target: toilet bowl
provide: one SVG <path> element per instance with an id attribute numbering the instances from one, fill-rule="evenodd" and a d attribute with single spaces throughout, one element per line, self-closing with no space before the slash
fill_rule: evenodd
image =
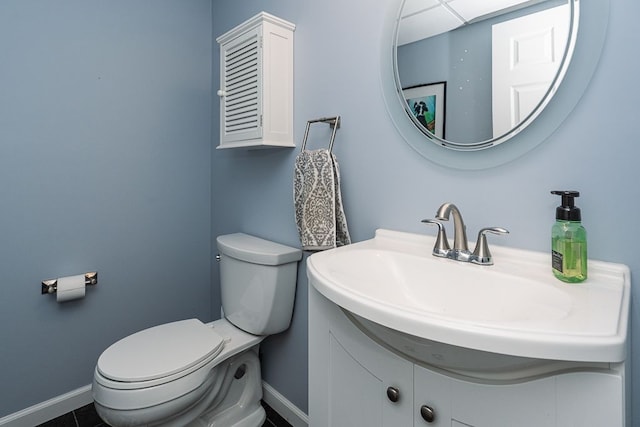
<path id="1" fill-rule="evenodd" d="M 99 358 L 95 369 L 92 389 L 96 409 L 101 418 L 113 426 L 191 426 L 258 427 L 265 421 L 265 414 L 261 404 L 262 388 L 258 346 L 265 336 L 283 331 L 289 327 L 294 299 L 297 261 L 302 257 L 300 250 L 236 232 L 236 234 L 218 237 L 218 247 L 221 253 L 221 284 L 225 317 L 206 324 L 197 319 L 186 319 L 149 328 L 124 338 L 106 349 Z M 290 312 L 283 316 L 281 307 Z"/>

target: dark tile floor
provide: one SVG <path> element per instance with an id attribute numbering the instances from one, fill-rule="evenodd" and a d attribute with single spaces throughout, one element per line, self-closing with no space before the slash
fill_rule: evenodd
<path id="1" fill-rule="evenodd" d="M 36 427 L 108 427 L 108 425 L 102 421 L 96 412 L 93 403 L 92 403 L 42 424 Z"/>
<path id="2" fill-rule="evenodd" d="M 61 416 L 45 423 L 41 424 L 36 427 L 108 427 L 108 425 L 101 420 L 95 410 L 93 403 Z M 266 403 L 262 402 L 268 417 L 262 427 L 293 427 L 289 423 L 270 407 Z"/>
<path id="3" fill-rule="evenodd" d="M 270 406 L 263 402 L 262 404 L 264 408 L 267 416 L 266 420 L 262 427 L 291 427 L 293 426 L 289 423 L 274 410 Z"/>

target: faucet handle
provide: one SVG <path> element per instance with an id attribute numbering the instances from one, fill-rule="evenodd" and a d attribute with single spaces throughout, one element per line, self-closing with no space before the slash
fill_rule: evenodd
<path id="1" fill-rule="evenodd" d="M 436 225 L 438 229 L 436 241 L 433 250 L 433 255 L 441 257 L 447 257 L 451 250 L 449 244 L 444 226 L 441 222 L 431 219 L 424 219 L 420 222 L 427 224 Z"/>
<path id="2" fill-rule="evenodd" d="M 475 249 L 474 250 L 471 257 L 471 262 L 476 264 L 485 265 L 493 265 L 493 259 L 488 246 L 486 238 L 486 233 L 501 234 L 507 234 L 510 232 L 504 228 L 498 227 L 487 227 L 489 228 L 484 228 L 479 231 Z"/>

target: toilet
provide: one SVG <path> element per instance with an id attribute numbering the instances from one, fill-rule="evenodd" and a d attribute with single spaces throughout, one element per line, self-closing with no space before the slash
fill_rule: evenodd
<path id="1" fill-rule="evenodd" d="M 262 425 L 266 417 L 260 402 L 262 395 L 262 386 L 258 347 L 265 337 L 288 329 L 293 311 L 297 272 L 297 262 L 303 257 L 300 250 L 245 234 L 236 233 L 217 237 L 217 244 L 220 255 L 220 280 L 223 318 L 206 324 L 197 319 L 186 319 L 149 328 L 124 338 L 107 348 L 99 357 L 94 373 L 92 388 L 95 407 L 101 418 L 112 426 L 145 426 L 256 427 Z"/>

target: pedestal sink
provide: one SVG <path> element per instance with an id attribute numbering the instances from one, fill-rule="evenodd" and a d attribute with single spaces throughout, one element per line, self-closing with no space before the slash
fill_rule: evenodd
<path id="1" fill-rule="evenodd" d="M 310 284 L 329 300 L 338 305 L 359 328 L 385 346 L 411 359 L 440 368 L 473 375 L 491 373 L 508 376 L 510 372 L 550 371 L 564 364 L 605 364 L 622 362 L 626 359 L 630 294 L 630 271 L 623 265 L 589 260 L 589 278 L 581 284 L 565 284 L 552 275 L 549 254 L 491 245 L 495 262 L 494 266 L 480 266 L 431 256 L 435 237 L 378 229 L 373 239 L 312 255 L 308 258 L 307 267 Z"/>

